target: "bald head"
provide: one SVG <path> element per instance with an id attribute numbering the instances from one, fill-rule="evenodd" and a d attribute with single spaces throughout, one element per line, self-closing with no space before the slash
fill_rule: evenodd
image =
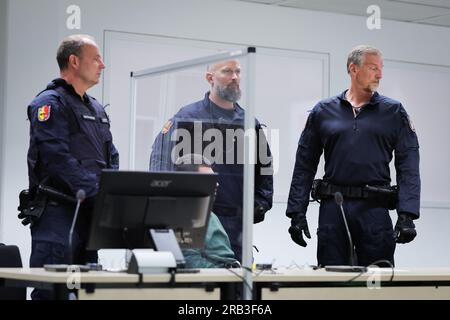
<path id="1" fill-rule="evenodd" d="M 221 68 L 228 65 L 235 65 L 239 67 L 240 69 L 240 64 L 238 60 L 234 59 L 235 60 L 231 60 L 221 61 L 217 63 L 213 64 L 207 66 L 207 72 L 215 72 Z"/>

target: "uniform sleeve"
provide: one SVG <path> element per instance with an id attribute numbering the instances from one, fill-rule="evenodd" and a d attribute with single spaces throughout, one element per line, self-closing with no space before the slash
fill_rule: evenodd
<path id="1" fill-rule="evenodd" d="M 416 133 L 412 122 L 403 106 L 400 105 L 399 113 L 400 117 L 399 126 L 395 148 L 395 163 L 397 184 L 399 189 L 399 194 L 397 208 L 397 212 L 407 212 L 418 218 L 420 214 L 420 193 L 421 185 L 419 169 L 419 145 Z"/>
<path id="2" fill-rule="evenodd" d="M 72 156 L 69 147 L 69 120 L 64 108 L 56 97 L 49 96 L 39 100 L 28 107 L 28 114 L 31 128 L 30 132 L 38 151 L 39 158 L 49 174 L 50 179 L 59 185 L 65 186 L 74 194 L 81 189 L 85 190 L 87 198 L 93 196 L 97 193 L 98 185 L 98 180 L 95 173 L 88 171 L 80 165 L 77 159 Z"/>
<path id="3" fill-rule="evenodd" d="M 288 204 L 286 214 L 289 217 L 299 213 L 306 213 L 309 202 L 309 196 L 313 180 L 315 176 L 323 147 L 320 138 L 316 125 L 317 111 L 313 110 L 309 115 L 304 129 L 299 140 L 298 146 L 296 154 L 296 158 L 288 200 Z"/>
<path id="4" fill-rule="evenodd" d="M 270 210 L 272 208 L 273 200 L 273 159 L 270 148 L 263 130 L 262 129 L 258 122 L 257 127 L 258 130 L 257 135 L 258 139 L 257 140 L 258 145 L 257 148 L 257 164 L 255 168 L 255 201 L 257 205 L 263 206 L 266 210 Z"/>
<path id="5" fill-rule="evenodd" d="M 172 150 L 175 145 L 175 141 L 171 141 L 171 137 L 175 130 L 170 119 L 163 128 L 161 132 L 157 135 L 152 146 L 152 151 L 150 156 L 149 169 L 151 171 L 174 171 L 173 164 L 171 160 L 171 156 Z"/>

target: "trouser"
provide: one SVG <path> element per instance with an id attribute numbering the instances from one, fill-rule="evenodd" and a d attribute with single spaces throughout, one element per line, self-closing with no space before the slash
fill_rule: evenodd
<path id="1" fill-rule="evenodd" d="M 70 263 L 72 254 L 74 264 L 84 264 L 88 262 L 97 262 L 97 251 L 86 251 L 86 242 L 89 226 L 88 214 L 81 211 L 73 234 L 72 247 L 72 252 L 69 252 L 69 233 L 73 217 L 73 206 L 62 206 L 49 204 L 41 217 L 33 226 L 31 230 L 32 236 L 32 249 L 30 259 L 30 267 L 35 268 L 43 267 L 46 264 L 66 264 Z M 34 300 L 40 300 L 55 299 L 54 292 L 50 290 L 34 289 L 30 296 Z"/>
<path id="2" fill-rule="evenodd" d="M 387 260 L 394 266 L 394 255 L 395 247 L 394 232 L 391 219 L 387 209 L 381 207 L 373 201 L 366 199 L 344 199 L 344 209 L 356 254 L 356 260 L 358 265 L 368 266 L 380 260 Z M 348 265 L 350 260 L 349 241 L 340 209 L 336 204 L 333 198 L 321 200 L 319 215 L 319 227 L 317 232 L 318 240 L 317 257 L 319 265 Z M 381 266 L 387 266 L 389 263 L 376 263 Z"/>

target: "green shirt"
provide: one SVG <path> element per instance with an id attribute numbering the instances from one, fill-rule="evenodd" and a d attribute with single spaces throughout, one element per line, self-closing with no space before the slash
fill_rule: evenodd
<path id="1" fill-rule="evenodd" d="M 211 212 L 211 214 L 208 225 L 207 230 L 204 249 L 186 249 L 182 250 L 186 263 L 185 268 L 218 268 L 229 267 L 237 261 L 231 248 L 230 241 L 226 232 L 217 216 Z"/>

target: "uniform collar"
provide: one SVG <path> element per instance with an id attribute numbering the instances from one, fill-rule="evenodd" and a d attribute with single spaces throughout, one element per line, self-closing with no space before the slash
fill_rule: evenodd
<path id="1" fill-rule="evenodd" d="M 58 87 L 63 87 L 71 94 L 81 99 L 79 95 L 75 90 L 73 86 L 65 81 L 64 79 L 60 78 L 55 78 L 49 85 L 48 83 L 47 89 L 54 89 Z M 83 96 L 83 102 L 87 103 L 91 103 L 90 102 L 89 96 L 85 93 Z"/>
<path id="2" fill-rule="evenodd" d="M 369 101 L 366 105 L 363 106 L 367 107 L 374 107 L 378 104 L 380 96 L 378 92 L 374 92 L 374 93 Z M 346 93 L 348 90 L 348 89 L 344 91 L 339 95 L 338 94 L 338 99 L 340 99 L 342 101 L 348 101 L 346 97 Z"/>

